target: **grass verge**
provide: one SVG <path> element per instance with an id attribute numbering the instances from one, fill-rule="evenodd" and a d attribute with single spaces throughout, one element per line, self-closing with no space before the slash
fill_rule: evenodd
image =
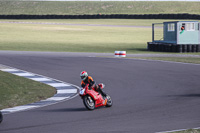
<path id="1" fill-rule="evenodd" d="M 54 95 L 56 92 L 55 88 L 49 86 L 38 82 L 34 81 L 21 77 L 15 75 L 0 71 L 0 110 L 6 108 L 15 107 L 13 106 L 23 105 L 31 103 L 45 99 Z"/>
<path id="2" fill-rule="evenodd" d="M 0 27 L 1 31 L 0 36 L 0 50 L 30 51 L 44 51 L 67 52 L 86 52 L 109 53 L 114 53 L 114 51 L 125 51 L 129 54 L 141 53 L 146 54 L 166 54 L 168 53 L 154 52 L 147 51 L 147 42 L 151 42 L 151 27 L 152 23 L 161 23 L 166 20 L 141 20 L 109 19 L 94 19 L 90 20 L 86 19 L 83 20 L 72 19 L 68 20 L 1 20 L 0 22 L 34 22 L 33 24 L 29 23 L 25 24 L 21 23 L 1 23 Z M 171 61 L 191 63 L 195 63 L 200 64 L 199 58 L 187 57 L 146 57 L 142 59 L 162 60 Z M 191 54 L 200 55 L 200 53 L 188 53 Z M 38 24 L 40 23 L 49 23 L 47 24 Z M 174 20 L 167 20 L 168 21 L 176 21 Z"/>
<path id="3" fill-rule="evenodd" d="M 47 22 L 51 24 L 39 24 L 7 23 L 1 23 L 0 28 L 1 31 L 0 36 L 0 50 L 5 50 L 28 51 L 45 51 L 68 52 L 90 52 L 113 53 L 117 50 L 123 50 L 130 54 L 135 53 L 155 53 L 147 51 L 147 42 L 152 41 L 152 31 L 151 27 L 152 23 L 160 23 L 166 20 L 132 20 L 118 19 L 114 20 L 110 19 L 100 20 L 99 19 L 93 20 L 79 20 L 73 19 L 75 20 L 0 20 L 3 22 L 7 21 L 18 22 Z M 199 54 L 198 52 L 194 54 Z"/>
<path id="4" fill-rule="evenodd" d="M 72 2 L 68 1 L 42 1 L 44 2 L 38 1 L 25 1 L 13 0 L 15 1 L 7 0 L 0 0 L 0 14 L 10 15 L 23 14 L 36 14 L 40 15 L 53 14 L 61 15 L 68 14 L 72 15 L 93 14 L 100 14 L 98 13 L 105 14 L 148 14 L 169 13 L 181 13 L 200 14 L 200 9 L 199 11 L 200 3 L 200 2 L 187 2 L 181 1 L 183 2 L 171 1 L 138 1 L 124 1 L 126 2 L 120 1 L 103 1 L 99 2 L 95 1 L 76 1 Z"/>
<path id="5" fill-rule="evenodd" d="M 196 57 L 133 57 L 137 59 L 141 59 L 156 60 L 167 61 L 180 62 L 187 63 L 200 64 L 200 58 Z"/>
<path id="6" fill-rule="evenodd" d="M 0 50 L 5 50 L 28 51 L 40 51 L 73 52 L 96 52 L 111 53 L 117 50 L 125 50 L 130 53 L 139 52 L 145 51 L 146 47 L 146 42 L 151 40 L 151 28 L 139 27 L 123 27 L 117 26 L 119 27 L 107 26 L 90 26 L 96 24 L 107 24 L 106 21 L 108 21 L 109 25 L 116 25 L 116 23 L 120 25 L 129 25 L 132 21 L 126 22 L 128 20 L 116 20 L 116 22 L 111 20 L 62 20 L 59 22 L 59 20 L 53 21 L 55 20 L 46 20 L 45 22 L 49 22 L 52 23 L 56 22 L 63 23 L 63 22 L 70 25 L 46 24 L 30 24 L 8 23 L 1 23 L 0 27 L 1 31 L 0 36 L 1 36 L 0 41 Z M 30 22 L 31 21 L 21 20 L 20 21 Z M 34 22 L 38 22 L 38 20 L 31 20 Z M 86 23 L 88 25 L 81 25 Z M 78 25 L 72 25 L 76 23 Z M 44 20 L 39 21 L 44 22 Z"/>
<path id="7" fill-rule="evenodd" d="M 182 131 L 170 132 L 171 133 L 200 133 L 200 129 L 190 129 Z"/>

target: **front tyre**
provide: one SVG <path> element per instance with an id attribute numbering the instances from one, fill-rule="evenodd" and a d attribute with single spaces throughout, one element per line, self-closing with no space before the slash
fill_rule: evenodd
<path id="1" fill-rule="evenodd" d="M 111 107 L 113 103 L 111 97 L 108 95 L 106 96 L 107 100 L 106 107 Z"/>
<path id="2" fill-rule="evenodd" d="M 91 96 L 87 95 L 83 97 L 83 102 L 85 106 L 88 110 L 94 110 L 95 108 L 95 102 L 92 98 Z"/>
<path id="3" fill-rule="evenodd" d="M 3 120 L 3 116 L 1 112 L 0 113 L 0 124 Z"/>

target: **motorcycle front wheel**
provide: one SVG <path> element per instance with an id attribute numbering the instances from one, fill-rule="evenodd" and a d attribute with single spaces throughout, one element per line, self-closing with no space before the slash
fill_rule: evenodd
<path id="1" fill-rule="evenodd" d="M 95 108 L 95 102 L 92 98 L 91 96 L 87 95 L 83 97 L 83 102 L 85 106 L 88 110 L 94 110 Z"/>
<path id="2" fill-rule="evenodd" d="M 0 124 L 3 120 L 3 116 L 1 112 L 0 113 Z"/>
<path id="3" fill-rule="evenodd" d="M 106 107 L 111 107 L 113 103 L 111 98 L 108 94 L 106 97 L 107 98 L 107 102 Z"/>

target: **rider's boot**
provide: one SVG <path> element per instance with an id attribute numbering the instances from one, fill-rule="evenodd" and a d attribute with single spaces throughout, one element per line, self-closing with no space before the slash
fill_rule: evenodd
<path id="1" fill-rule="evenodd" d="M 99 86 L 98 91 L 103 97 L 106 97 L 106 94 Z"/>

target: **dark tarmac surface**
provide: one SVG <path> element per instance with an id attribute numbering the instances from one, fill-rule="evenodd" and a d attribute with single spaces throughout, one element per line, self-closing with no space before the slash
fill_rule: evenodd
<path id="1" fill-rule="evenodd" d="M 57 79 L 80 86 L 81 81 L 79 75 L 82 70 L 86 70 L 94 79 L 98 83 L 103 82 L 106 86 L 105 91 L 112 97 L 113 105 L 111 108 L 99 108 L 93 111 L 87 111 L 82 102 L 81 98 L 78 96 L 70 100 L 64 102 L 49 106 L 21 112 L 4 115 L 4 122 L 0 126 L 0 133 L 45 133 L 43 132 L 52 133 L 123 133 L 150 133 L 180 129 L 200 127 L 200 65 L 176 63 L 130 59 L 93 57 L 97 55 L 79 54 L 75 55 L 58 53 L 23 52 L 7 52 L 0 52 L 0 64 L 6 65 L 27 71 Z"/>

